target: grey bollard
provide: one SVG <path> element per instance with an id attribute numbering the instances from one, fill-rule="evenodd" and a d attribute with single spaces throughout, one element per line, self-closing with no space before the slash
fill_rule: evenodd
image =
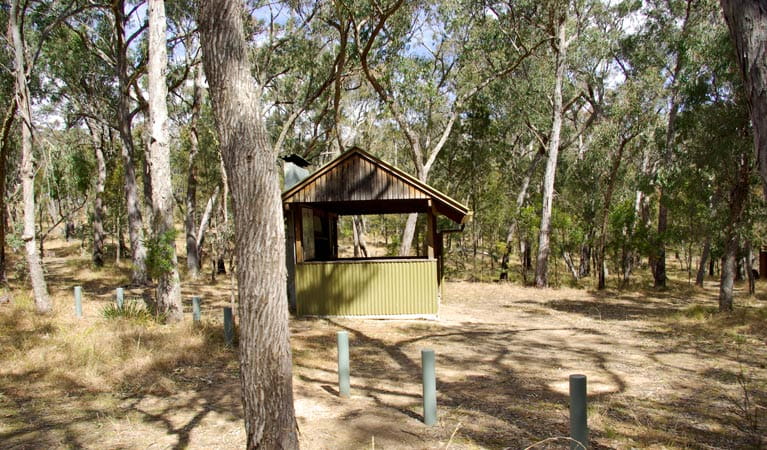
<path id="1" fill-rule="evenodd" d="M 123 309 L 124 301 L 124 289 L 121 287 L 116 289 L 116 305 L 118 309 Z"/>
<path id="2" fill-rule="evenodd" d="M 588 448 L 587 402 L 587 376 L 580 374 L 575 374 L 569 376 L 570 404 L 570 436 L 573 440 L 570 445 L 571 450 L 584 449 Z"/>
<path id="3" fill-rule="evenodd" d="M 233 316 L 231 307 L 224 307 L 224 328 L 225 342 L 227 346 L 233 346 L 234 334 Z"/>
<path id="4" fill-rule="evenodd" d="M 346 398 L 350 398 L 350 376 L 349 353 L 348 332 L 344 331 L 339 331 L 337 334 L 338 366 L 338 375 L 339 395 Z"/>
<path id="5" fill-rule="evenodd" d="M 81 286 L 74 286 L 75 313 L 77 318 L 82 318 L 82 290 Z"/>
<path id="6" fill-rule="evenodd" d="M 192 297 L 192 302 L 193 322 L 198 324 L 201 320 L 201 310 L 200 301 L 201 301 L 200 297 L 194 296 L 196 297 Z"/>
<path id="7" fill-rule="evenodd" d="M 422 359 L 423 383 L 423 414 L 424 424 L 431 426 L 435 424 L 437 415 L 436 394 L 435 358 L 434 350 L 429 349 L 425 349 L 421 351 Z"/>

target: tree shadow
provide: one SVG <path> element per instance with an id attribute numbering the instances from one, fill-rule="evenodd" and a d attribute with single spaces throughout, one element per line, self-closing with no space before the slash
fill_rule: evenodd
<path id="1" fill-rule="evenodd" d="M 0 379 L 0 411 L 4 424 L 0 429 L 0 439 L 3 448 L 27 448 L 124 446 L 126 441 L 103 440 L 99 432 L 94 433 L 94 427 L 136 423 L 149 426 L 151 432 L 135 441 L 130 439 L 129 447 L 158 438 L 174 448 L 187 448 L 192 442 L 192 434 L 203 432 L 198 430 L 211 413 L 216 413 L 217 420 L 229 422 L 237 429 L 241 428 L 243 415 L 240 403 L 238 371 L 231 367 L 235 355 L 224 347 L 219 327 L 203 324 L 189 333 L 196 339 L 180 343 L 178 335 L 168 342 L 173 333 L 186 334 L 185 329 L 170 331 L 154 326 L 146 326 L 115 321 L 107 323 L 115 337 L 108 343 L 109 361 L 117 373 L 91 373 L 76 367 L 78 354 L 87 355 L 91 341 L 87 333 L 73 335 L 61 326 L 52 325 L 53 317 L 29 316 L 20 308 L 13 313 L 0 313 L 0 328 L 4 332 L 0 339 L 0 366 L 5 368 Z M 31 369 L 13 369 L 13 363 L 19 359 L 18 353 L 29 351 L 61 352 L 71 357 L 55 356 L 51 361 L 41 360 Z M 149 364 L 142 363 L 141 358 L 145 353 L 153 357 Z M 105 325 L 80 323 L 96 331 Z M 107 382 L 96 381 L 107 377 Z M 89 340 L 85 344 L 77 339 Z"/>

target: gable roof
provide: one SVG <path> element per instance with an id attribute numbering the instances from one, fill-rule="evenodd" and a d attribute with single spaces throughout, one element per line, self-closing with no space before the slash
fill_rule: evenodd
<path id="1" fill-rule="evenodd" d="M 430 204 L 436 212 L 444 215 L 454 221 L 463 224 L 470 218 L 471 213 L 466 206 L 401 170 L 358 148 L 354 147 L 339 156 L 282 194 L 283 203 L 306 203 L 334 205 L 340 208 L 354 203 L 358 209 L 370 213 L 376 213 L 376 207 L 387 211 L 406 212 L 425 212 Z"/>

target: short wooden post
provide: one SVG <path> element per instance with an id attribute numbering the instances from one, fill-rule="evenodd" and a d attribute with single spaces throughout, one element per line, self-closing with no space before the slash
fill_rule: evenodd
<path id="1" fill-rule="evenodd" d="M 350 376 L 349 353 L 348 332 L 344 331 L 337 332 L 338 372 L 339 395 L 346 398 L 350 398 Z"/>
<path id="2" fill-rule="evenodd" d="M 201 320 L 201 308 L 200 301 L 201 301 L 200 297 L 196 296 L 192 297 L 192 302 L 193 322 L 198 324 Z"/>
<path id="3" fill-rule="evenodd" d="M 234 328 L 232 311 L 232 307 L 224 307 L 224 328 L 225 342 L 227 346 L 233 346 L 234 334 Z"/>
<path id="4" fill-rule="evenodd" d="M 571 450 L 588 449 L 587 401 L 587 376 L 580 374 L 574 374 L 569 376 L 570 410 L 570 435 L 572 439 L 570 446 Z"/>
<path id="5" fill-rule="evenodd" d="M 82 318 L 82 290 L 81 286 L 75 286 L 74 289 L 75 312 L 77 318 Z"/>
<path id="6" fill-rule="evenodd" d="M 116 305 L 118 309 L 122 309 L 124 304 L 124 288 L 120 287 L 116 289 Z"/>
<path id="7" fill-rule="evenodd" d="M 423 397 L 423 418 L 426 425 L 431 426 L 435 424 L 437 415 L 436 394 L 435 356 L 434 350 L 428 349 L 423 349 L 421 353 L 422 357 Z"/>

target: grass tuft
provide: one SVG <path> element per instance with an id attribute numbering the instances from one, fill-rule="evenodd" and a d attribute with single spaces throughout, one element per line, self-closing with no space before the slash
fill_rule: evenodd
<path id="1" fill-rule="evenodd" d="M 708 305 L 695 304 L 683 310 L 679 313 L 682 317 L 699 321 L 705 321 L 710 319 L 718 312 L 718 308 L 716 306 Z"/>
<path id="2" fill-rule="evenodd" d="M 155 319 L 153 315 L 145 306 L 142 302 L 126 299 L 121 308 L 114 303 L 106 305 L 102 310 L 102 315 L 105 319 L 112 320 L 120 319 L 127 320 L 140 324 L 147 324 Z"/>

